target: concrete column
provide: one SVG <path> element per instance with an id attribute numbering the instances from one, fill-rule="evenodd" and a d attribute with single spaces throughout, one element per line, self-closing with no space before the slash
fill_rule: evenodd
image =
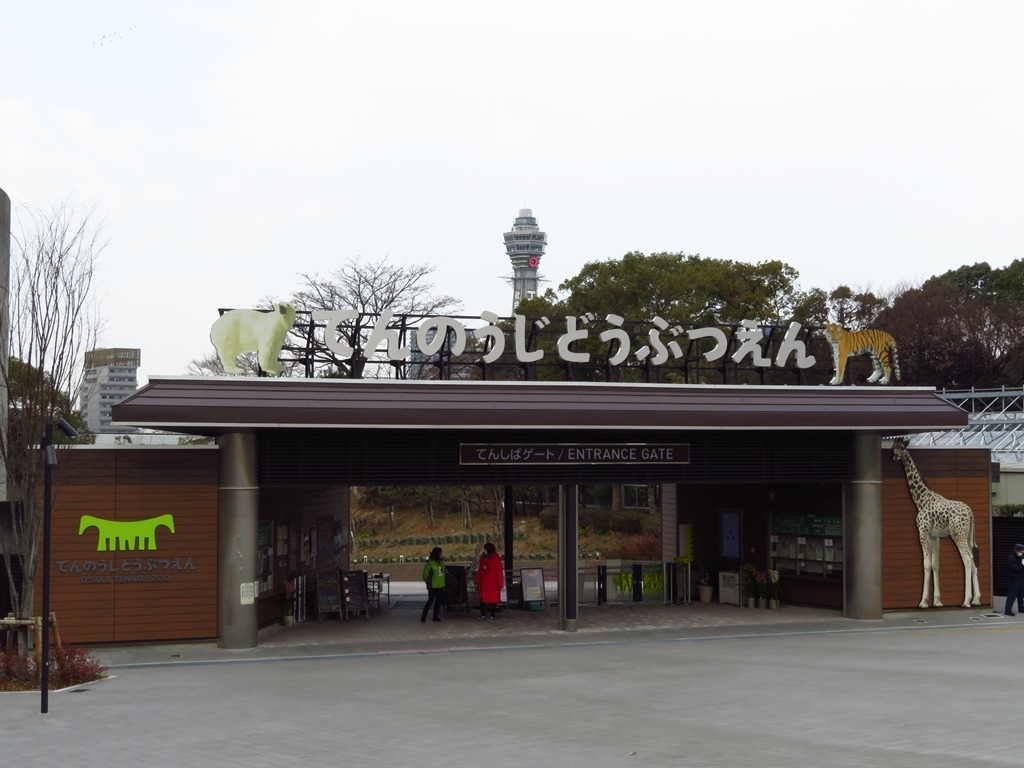
<path id="1" fill-rule="evenodd" d="M 844 577 L 844 615 L 852 619 L 877 620 L 882 619 L 882 497 L 881 474 L 881 440 L 879 435 L 863 433 L 854 436 L 854 478 L 844 486 L 844 517 L 843 521 L 845 570 Z"/>
<path id="2" fill-rule="evenodd" d="M 577 631 L 578 617 L 578 485 L 560 485 L 559 492 L 558 544 L 558 591 L 559 629 L 571 632 Z"/>
<path id="3" fill-rule="evenodd" d="M 678 489 L 676 483 L 665 483 L 661 486 L 662 528 L 662 557 L 663 567 L 666 577 L 664 591 L 664 604 L 676 603 L 680 595 L 679 585 L 682 578 L 681 572 L 685 574 L 685 566 L 673 562 L 681 555 L 679 541 L 678 508 Z"/>
<path id="4" fill-rule="evenodd" d="M 243 433 L 229 433 L 219 438 L 218 595 L 218 646 L 227 649 L 256 648 L 258 640 L 258 620 L 255 591 L 258 574 L 257 552 L 259 503 L 257 443 L 255 435 Z"/>
<path id="5" fill-rule="evenodd" d="M 683 553 L 679 551 L 678 516 L 678 486 L 674 483 L 664 483 L 661 488 L 662 523 L 661 527 L 662 535 L 662 561 L 671 562 Z"/>
<path id="6" fill-rule="evenodd" d="M 0 440 L 6 441 L 8 432 L 8 390 L 6 384 L 8 380 L 8 341 L 10 334 L 9 305 L 8 297 L 10 282 L 10 244 L 11 208 L 9 196 L 0 188 L 0 370 L 0 424 Z M 0 502 L 6 502 L 8 498 L 7 487 L 6 462 L 0 461 Z"/>

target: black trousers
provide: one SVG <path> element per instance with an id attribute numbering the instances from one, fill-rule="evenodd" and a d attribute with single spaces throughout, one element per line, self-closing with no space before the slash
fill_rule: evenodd
<path id="1" fill-rule="evenodd" d="M 440 619 L 440 615 L 444 602 L 444 588 L 440 588 L 428 587 L 428 598 L 422 610 L 421 621 L 425 621 L 427 614 L 433 606 L 433 619 Z"/>
<path id="2" fill-rule="evenodd" d="M 1011 613 L 1013 604 L 1016 600 L 1019 611 L 1024 610 L 1024 606 L 1021 605 L 1024 600 L 1024 577 L 1016 576 L 1018 577 L 1011 577 L 1007 593 L 1004 610 L 1005 613 Z"/>

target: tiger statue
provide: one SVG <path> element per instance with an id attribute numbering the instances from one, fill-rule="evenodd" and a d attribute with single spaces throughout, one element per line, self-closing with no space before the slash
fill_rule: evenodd
<path id="1" fill-rule="evenodd" d="M 867 329 L 859 331 L 850 331 L 835 323 L 828 323 L 826 327 L 826 336 L 832 348 L 835 375 L 829 384 L 833 385 L 842 384 L 848 357 L 865 353 L 871 356 L 874 371 L 867 380 L 868 383 L 888 384 L 893 373 L 898 381 L 900 374 L 897 347 L 893 338 L 889 333 L 874 329 Z"/>

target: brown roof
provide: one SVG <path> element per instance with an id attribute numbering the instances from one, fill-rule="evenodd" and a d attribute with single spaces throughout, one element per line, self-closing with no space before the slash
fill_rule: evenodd
<path id="1" fill-rule="evenodd" d="M 361 428 L 649 430 L 853 430 L 895 434 L 959 428 L 968 424 L 967 413 L 938 396 L 933 389 L 904 387 L 752 386 L 507 382 L 477 382 L 229 377 L 156 378 L 113 408 L 113 420 L 119 424 L 204 435 L 216 435 L 240 429 L 313 428 Z"/>

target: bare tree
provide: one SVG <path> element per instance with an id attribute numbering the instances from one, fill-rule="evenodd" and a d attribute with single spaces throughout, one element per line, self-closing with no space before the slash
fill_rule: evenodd
<path id="1" fill-rule="evenodd" d="M 285 367 L 285 376 L 306 374 L 328 377 L 362 376 L 366 362 L 384 363 L 367 370 L 367 375 L 385 377 L 394 371 L 383 356 L 365 348 L 365 343 L 379 316 L 386 310 L 403 317 L 400 333 L 410 332 L 416 319 L 439 315 L 450 315 L 461 309 L 461 303 L 451 296 L 434 294 L 434 285 L 427 280 L 436 268 L 429 265 L 397 265 L 389 263 L 386 257 L 374 262 L 363 262 L 357 258 L 327 275 L 300 273 L 303 286 L 288 300 L 300 313 L 284 347 L 280 361 Z M 315 310 L 356 309 L 360 318 L 343 324 L 334 332 L 355 352 L 350 359 L 339 359 L 319 338 L 310 316 Z M 226 375 L 217 353 L 213 352 L 189 362 L 188 375 L 211 376 Z M 260 369 L 254 353 L 239 355 L 239 363 L 247 375 L 259 375 Z M 273 307 L 279 300 L 265 296 L 255 308 Z"/>
<path id="2" fill-rule="evenodd" d="M 365 314 L 377 315 L 387 308 L 397 313 L 428 316 L 455 312 L 461 308 L 461 302 L 450 296 L 433 294 L 434 286 L 427 278 L 436 270 L 432 265 L 397 265 L 389 263 L 386 257 L 374 262 L 363 263 L 358 257 L 325 277 L 316 274 L 300 274 L 306 286 L 294 294 L 293 301 L 298 309 L 351 308 Z"/>
<path id="3" fill-rule="evenodd" d="M 4 297 L 10 312 L 9 365 L 3 368 L 1 385 L 9 399 L 7 439 L 0 442 L 0 457 L 7 472 L 8 512 L 0 522 L 0 540 L 14 614 L 25 619 L 32 609 L 42 521 L 36 502 L 42 471 L 40 444 L 45 425 L 61 418 L 81 424 L 80 417 L 71 413 L 72 398 L 81 385 L 83 352 L 94 347 L 99 328 L 97 308 L 91 298 L 95 263 L 105 246 L 93 208 L 81 212 L 66 199 L 47 210 L 19 206 L 20 236 L 12 236 L 9 286 Z M 21 574 L 20 590 L 16 589 L 18 570 Z"/>
<path id="4" fill-rule="evenodd" d="M 214 351 L 201 358 L 194 359 L 188 364 L 186 374 L 192 376 L 227 376 L 224 366 L 217 352 Z M 256 352 L 246 352 L 238 356 L 237 364 L 245 371 L 245 375 L 258 376 L 260 371 Z"/>
<path id="5" fill-rule="evenodd" d="M 355 310 L 361 314 L 358 319 L 341 325 L 336 331 L 340 339 L 356 352 L 350 360 L 338 360 L 326 347 L 317 349 L 313 353 L 319 362 L 330 361 L 328 366 L 319 366 L 323 375 L 350 375 L 386 377 L 392 374 L 393 367 L 379 363 L 370 369 L 364 367 L 368 361 L 383 363 L 388 362 L 373 350 L 365 350 L 365 342 L 378 317 L 387 309 L 397 315 L 406 315 L 413 319 L 454 314 L 461 309 L 461 302 L 450 296 L 436 294 L 429 278 L 436 268 L 429 265 L 398 265 L 389 263 L 387 257 L 373 262 L 363 262 L 358 257 L 325 277 L 318 274 L 300 274 L 305 285 L 293 295 L 292 302 L 298 310 L 345 309 Z M 312 328 L 299 328 L 298 323 L 292 334 L 298 346 L 310 346 Z M 402 332 L 409 331 L 409 326 L 402 326 Z"/>

